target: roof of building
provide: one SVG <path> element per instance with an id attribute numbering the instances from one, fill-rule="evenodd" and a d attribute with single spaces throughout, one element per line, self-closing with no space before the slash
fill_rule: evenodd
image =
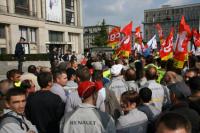
<path id="1" fill-rule="evenodd" d="M 200 6 L 200 3 L 194 3 L 194 4 L 180 5 L 175 6 L 167 5 L 163 5 L 162 7 L 153 9 L 148 9 L 144 10 L 144 12 L 155 11 L 161 10 L 172 9 L 184 8 L 189 7 L 193 7 Z"/>

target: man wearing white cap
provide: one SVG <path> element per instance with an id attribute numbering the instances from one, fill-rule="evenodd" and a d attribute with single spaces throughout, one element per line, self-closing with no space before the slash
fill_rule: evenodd
<path id="1" fill-rule="evenodd" d="M 121 75 L 121 72 L 123 68 L 123 65 L 121 64 L 116 64 L 118 65 L 114 65 L 112 66 L 110 71 L 111 71 L 112 78 L 111 79 L 110 83 L 107 84 L 106 87 L 113 91 L 115 94 L 117 98 L 118 102 L 120 102 L 120 98 L 122 93 L 128 90 L 128 86 L 125 81 L 123 77 L 123 75 Z"/>

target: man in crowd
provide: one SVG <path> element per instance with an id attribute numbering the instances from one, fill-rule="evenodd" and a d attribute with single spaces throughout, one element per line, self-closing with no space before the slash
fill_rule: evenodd
<path id="1" fill-rule="evenodd" d="M 151 89 L 152 93 L 152 99 L 151 99 L 153 103 L 154 103 L 156 108 L 161 112 L 162 106 L 163 106 L 164 98 L 164 90 L 162 86 L 156 82 L 157 76 L 157 69 L 153 66 L 149 66 L 146 71 L 146 77 L 148 81 L 146 82 L 148 83 L 143 84 L 145 85 L 141 87 L 143 88 L 146 87 L 150 89 Z"/>
<path id="2" fill-rule="evenodd" d="M 6 105 L 7 109 L 4 111 L 4 115 L 2 117 L 0 121 L 0 132 L 3 133 L 37 133 L 37 130 L 35 126 L 31 124 L 31 122 L 26 119 L 24 115 L 24 113 L 26 102 L 26 95 L 24 91 L 20 89 L 12 88 L 11 90 L 10 88 L 6 95 Z"/>
<path id="3" fill-rule="evenodd" d="M 184 117 L 176 113 L 167 113 L 163 115 L 162 115 L 158 121 L 157 124 L 156 128 L 157 127 L 156 133 L 191 133 L 191 123 Z"/>
<path id="4" fill-rule="evenodd" d="M 24 45 L 25 39 L 26 38 L 20 37 L 20 39 L 18 43 L 16 44 L 15 51 L 15 57 L 18 61 L 18 69 L 21 73 L 22 72 L 22 68 L 23 64 L 25 51 L 24 48 L 23 43 Z"/>
<path id="5" fill-rule="evenodd" d="M 168 109 L 170 110 L 169 111 L 177 113 L 183 116 L 188 119 L 191 123 L 192 129 L 192 133 L 198 133 L 200 129 L 200 117 L 196 111 L 190 108 L 187 102 L 187 97 L 191 95 L 191 93 L 187 85 L 183 85 L 182 82 L 178 82 L 169 86 L 170 92 L 170 98 L 172 103 L 172 107 Z"/>
<path id="6" fill-rule="evenodd" d="M 53 71 L 55 69 L 59 62 L 58 57 L 58 51 L 56 47 L 55 47 L 50 51 L 49 56 L 49 58 L 51 66 L 51 70 Z"/>
<path id="7" fill-rule="evenodd" d="M 137 83 L 135 82 L 136 80 L 136 74 L 135 70 L 134 70 L 131 68 L 130 68 L 126 71 L 125 75 L 125 79 L 128 86 L 129 90 L 133 90 L 139 92 L 139 89 Z"/>
<path id="8" fill-rule="evenodd" d="M 128 90 L 128 86 L 125 81 L 121 72 L 122 72 L 123 66 L 122 64 L 116 64 L 118 65 L 114 65 L 112 66 L 110 72 L 111 70 L 112 77 L 110 83 L 109 82 L 106 86 L 105 84 L 106 87 L 114 92 L 117 98 L 118 102 L 120 102 L 120 98 L 122 93 Z"/>
<path id="9" fill-rule="evenodd" d="M 82 102 L 78 94 L 78 90 L 76 89 L 73 90 L 75 91 L 70 92 L 67 96 L 65 111 L 65 112 L 69 112 L 75 110 L 78 106 L 81 102 L 82 104 Z M 86 67 L 81 68 L 77 69 L 76 74 L 76 78 L 78 85 L 80 82 L 89 81 L 91 77 L 91 76 L 88 68 Z"/>
<path id="10" fill-rule="evenodd" d="M 40 88 L 37 81 L 37 70 L 35 65 L 30 65 L 28 68 L 28 72 L 23 73 L 20 78 L 21 81 L 26 80 L 27 80 L 27 79 L 32 81 L 35 86 L 36 91 L 37 90 L 41 89 Z"/>
<path id="11" fill-rule="evenodd" d="M 16 69 L 11 69 L 13 70 L 9 70 L 6 75 L 9 82 L 9 88 L 18 87 L 20 86 L 21 82 L 20 83 L 21 72 L 20 71 Z"/>
<path id="12" fill-rule="evenodd" d="M 113 119 L 106 113 L 102 112 L 95 107 L 97 99 L 97 87 L 96 87 L 94 82 L 88 81 L 84 81 L 79 84 L 78 93 L 81 98 L 82 102 L 82 103 L 76 110 L 69 113 L 66 113 L 64 117 L 61 122 L 61 133 L 72 133 L 70 132 L 77 133 L 92 133 L 96 132 L 101 133 L 101 132 L 108 133 L 115 133 L 115 127 Z"/>
<path id="13" fill-rule="evenodd" d="M 58 69 L 54 69 L 53 73 L 53 77 L 54 83 L 52 87 L 51 92 L 58 95 L 59 97 L 60 95 L 60 97 L 65 104 L 66 101 L 66 92 L 65 92 L 63 87 L 66 86 L 67 80 L 67 75 L 65 71 L 62 71 Z"/>
<path id="14" fill-rule="evenodd" d="M 25 110 L 27 118 L 33 123 L 35 124 L 39 132 L 40 133 L 59 133 L 59 123 L 61 118 L 62 118 L 64 111 L 64 104 L 59 96 L 55 94 L 50 91 L 53 84 L 52 79 L 52 74 L 47 72 L 41 72 L 38 76 L 38 84 L 40 85 L 41 89 L 41 90 L 29 96 L 27 100 L 26 110 Z"/>
<path id="15" fill-rule="evenodd" d="M 191 96 L 187 99 L 189 99 L 189 104 L 190 108 L 191 108 L 198 112 L 199 116 L 200 114 L 200 77 L 194 77 L 190 79 L 189 84 L 191 91 Z"/>

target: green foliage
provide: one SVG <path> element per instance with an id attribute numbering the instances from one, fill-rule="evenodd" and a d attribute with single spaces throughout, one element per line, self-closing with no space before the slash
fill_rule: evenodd
<path id="1" fill-rule="evenodd" d="M 105 21 L 104 18 L 100 27 L 101 29 L 97 34 L 95 37 L 94 41 L 94 45 L 99 46 L 106 46 L 107 44 L 108 34 L 106 28 Z"/>

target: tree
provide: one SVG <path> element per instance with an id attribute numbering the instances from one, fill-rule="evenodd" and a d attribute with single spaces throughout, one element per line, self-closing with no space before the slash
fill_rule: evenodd
<path id="1" fill-rule="evenodd" d="M 97 34 L 94 39 L 94 45 L 99 46 L 106 46 L 107 44 L 108 34 L 106 28 L 105 21 L 104 18 L 100 26 L 101 29 L 100 30 Z"/>

